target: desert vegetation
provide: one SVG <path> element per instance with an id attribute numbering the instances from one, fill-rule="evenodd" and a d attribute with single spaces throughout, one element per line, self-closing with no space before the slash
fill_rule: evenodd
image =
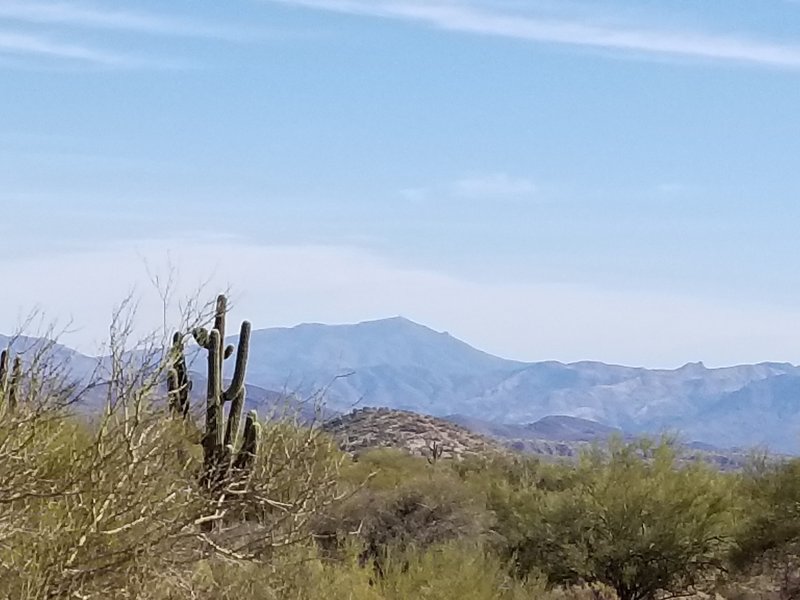
<path id="1" fill-rule="evenodd" d="M 443 440 L 422 440 L 420 457 L 390 448 L 346 450 L 317 423 L 298 422 L 288 416 L 244 414 L 250 324 L 242 324 L 238 348 L 224 346 L 227 304 L 224 297 L 184 318 L 174 332 L 133 343 L 130 324 L 119 312 L 112 328 L 107 354 L 90 377 L 75 381 L 48 342 L 12 344 L 0 357 L 0 597 L 19 599 L 70 598 L 213 599 L 403 600 L 412 598 L 473 600 L 550 598 L 642 600 L 716 593 L 728 598 L 794 598 L 800 594 L 800 461 L 753 460 L 744 472 L 723 473 L 706 464 L 684 462 L 670 441 L 624 443 L 618 440 L 584 453 L 579 462 L 549 462 L 505 451 L 454 453 Z M 207 386 L 204 405 L 191 402 L 192 374 L 186 360 L 190 344 L 204 355 Z M 233 379 L 223 382 L 222 362 L 236 355 Z"/>

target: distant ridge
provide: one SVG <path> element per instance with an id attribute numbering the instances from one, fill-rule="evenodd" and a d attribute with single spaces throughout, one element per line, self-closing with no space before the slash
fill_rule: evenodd
<path id="1" fill-rule="evenodd" d="M 505 439 L 519 439 L 542 440 L 570 442 L 586 442 L 605 441 L 615 435 L 621 438 L 629 437 L 622 430 L 585 419 L 561 415 L 554 415 L 545 417 L 533 423 L 523 424 L 508 424 L 485 421 L 460 415 L 447 415 L 446 419 L 484 435 Z"/>
<path id="2" fill-rule="evenodd" d="M 774 451 L 794 452 L 800 449 L 800 369 L 788 363 L 766 363 L 709 369 L 701 362 L 692 362 L 675 369 L 649 369 L 584 361 L 568 364 L 552 361 L 529 363 L 502 359 L 474 348 L 447 333 L 438 332 L 401 316 L 349 325 L 302 324 L 292 328 L 264 329 L 253 332 L 249 381 L 267 389 L 288 389 L 305 396 L 324 388 L 329 407 L 343 413 L 359 406 L 382 406 L 439 416 L 454 415 L 502 425 L 524 425 L 554 415 L 585 419 L 632 434 L 670 432 L 719 447 L 765 446 Z"/>
<path id="3" fill-rule="evenodd" d="M 537 423 L 505 430 L 495 430 L 493 435 L 486 435 L 469 427 L 463 427 L 449 420 L 415 413 L 384 408 L 364 408 L 333 418 L 322 426 L 338 442 L 341 449 L 354 455 L 373 449 L 389 448 L 432 459 L 433 447 L 441 448 L 441 459 L 460 459 L 477 456 L 484 457 L 514 453 L 523 453 L 551 460 L 557 459 L 576 460 L 583 451 L 596 447 L 601 449 L 606 447 L 610 437 L 603 436 L 604 428 L 598 424 L 568 417 L 556 416 L 546 418 Z M 712 448 L 696 448 L 685 446 L 679 451 L 680 461 L 703 461 L 723 470 L 741 469 L 747 462 L 748 456 L 733 452 L 725 453 Z M 558 439 L 559 430 L 573 431 L 573 439 Z M 553 436 L 553 440 L 536 436 L 540 431 Z M 513 433 L 521 433 L 522 437 L 514 437 Z"/>
<path id="4" fill-rule="evenodd" d="M 766 363 L 709 369 L 702 362 L 688 363 L 677 369 L 649 369 L 584 361 L 568 364 L 552 361 L 528 363 L 503 359 L 479 350 L 446 333 L 436 331 L 400 316 L 350 325 L 303 324 L 290 328 L 261 329 L 252 333 L 247 380 L 262 403 L 273 404 L 273 398 L 305 399 L 323 393 L 330 413 L 346 413 L 357 407 L 379 406 L 442 417 L 450 415 L 480 431 L 500 430 L 504 427 L 546 428 L 535 433 L 541 437 L 581 438 L 583 426 L 622 431 L 630 435 L 666 433 L 677 434 L 688 443 L 708 444 L 721 448 L 746 448 L 757 446 L 786 454 L 800 451 L 800 368 L 788 363 Z M 75 371 L 89 371 L 98 360 L 57 345 L 59 356 L 68 358 Z M 0 337 L 0 345 L 8 344 L 8 338 Z M 576 419 L 595 422 L 591 426 Z"/>

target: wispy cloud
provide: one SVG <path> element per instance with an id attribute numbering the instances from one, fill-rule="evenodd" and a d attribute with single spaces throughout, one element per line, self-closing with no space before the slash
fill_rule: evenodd
<path id="1" fill-rule="evenodd" d="M 537 192 L 537 187 L 532 181 L 526 178 L 514 177 L 504 173 L 497 173 L 484 176 L 463 178 L 453 183 L 452 188 L 454 194 L 461 197 L 470 198 L 493 197 L 516 197 L 529 196 Z"/>
<path id="2" fill-rule="evenodd" d="M 170 16 L 117 10 L 100 9 L 87 5 L 63 2 L 51 3 L 9 1 L 0 2 L 0 19 L 27 23 L 64 25 L 77 27 L 115 30 L 149 34 L 213 38 L 239 41 L 250 38 L 252 34 L 240 29 L 228 28 Z"/>
<path id="3" fill-rule="evenodd" d="M 85 42 L 85 30 L 112 31 L 119 35 L 146 36 L 191 37 L 236 42 L 247 42 L 262 38 L 266 33 L 239 27 L 211 24 L 187 17 L 148 12 L 137 12 L 88 4 L 84 2 L 38 2 L 34 0 L 0 0 L 0 58 L 15 58 L 11 66 L 34 68 L 57 66 L 91 66 L 109 68 L 180 68 L 188 65 L 185 61 L 164 56 L 161 49 L 158 57 L 148 57 L 141 53 L 134 54 L 114 50 L 117 40 L 109 36 L 104 37 L 106 48 L 89 45 Z M 147 48 L 147 40 L 142 40 L 136 47 Z"/>
<path id="4" fill-rule="evenodd" d="M 144 60 L 86 46 L 60 42 L 39 35 L 0 31 L 0 54 L 9 54 L 21 56 L 53 58 L 106 67 L 135 67 L 147 64 Z"/>
<path id="5" fill-rule="evenodd" d="M 506 173 L 492 173 L 465 177 L 450 182 L 426 187 L 414 187 L 400 190 L 400 194 L 404 199 L 415 203 L 424 202 L 435 199 L 503 200 L 520 199 L 529 198 L 538 191 L 537 185 L 530 179 L 523 177 L 513 176 Z"/>
<path id="6" fill-rule="evenodd" d="M 635 25 L 599 25 L 579 16 L 572 19 L 555 19 L 539 16 L 532 12 L 508 12 L 499 8 L 478 7 L 459 0 L 350 0 L 266 0 L 296 6 L 352 14 L 412 21 L 445 30 L 526 40 L 542 43 L 559 44 L 631 53 L 746 63 L 782 68 L 800 69 L 800 45 L 770 42 L 743 36 L 681 30 L 665 30 Z"/>

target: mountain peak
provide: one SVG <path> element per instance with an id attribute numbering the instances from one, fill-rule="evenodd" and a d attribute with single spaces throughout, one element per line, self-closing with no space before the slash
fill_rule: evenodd
<path id="1" fill-rule="evenodd" d="M 398 401 L 410 401 L 409 394 L 429 396 L 427 402 L 435 402 L 434 395 L 423 390 L 411 391 L 421 381 L 438 381 L 444 390 L 452 387 L 447 377 L 472 377 L 476 374 L 516 368 L 518 364 L 488 354 L 450 336 L 398 315 L 394 317 L 345 325 L 304 324 L 291 329 L 263 329 L 253 332 L 251 340 L 251 358 L 247 375 L 254 381 L 269 381 L 272 386 L 280 377 L 288 386 L 293 382 L 326 387 L 332 378 L 344 373 L 354 373 L 346 382 L 340 382 L 337 390 L 359 381 L 364 387 L 365 402 L 373 403 L 392 389 Z M 416 383 L 408 387 L 399 382 L 405 378 Z"/>
<path id="2" fill-rule="evenodd" d="M 390 317 L 377 319 L 373 319 L 359 322 L 356 326 L 378 326 L 409 327 L 430 330 L 428 327 L 418 323 L 401 315 L 397 315 Z"/>
<path id="3" fill-rule="evenodd" d="M 697 361 L 695 362 L 688 362 L 676 371 L 691 372 L 703 372 L 708 369 L 702 361 Z"/>
<path id="4" fill-rule="evenodd" d="M 256 331 L 299 330 L 328 330 L 328 331 L 358 328 L 384 328 L 391 327 L 400 329 L 404 328 L 434 331 L 426 326 L 400 315 L 390 317 L 364 320 L 356 323 L 339 323 L 333 324 L 318 322 L 304 322 L 292 327 L 282 328 L 270 328 L 260 329 Z"/>

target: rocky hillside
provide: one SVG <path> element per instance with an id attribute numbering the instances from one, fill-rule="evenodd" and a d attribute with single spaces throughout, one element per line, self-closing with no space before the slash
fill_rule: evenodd
<path id="1" fill-rule="evenodd" d="M 329 420 L 322 427 L 335 437 L 343 450 L 355 453 L 370 448 L 393 448 L 405 450 L 415 455 L 429 457 L 434 441 L 442 448 L 444 458 L 461 458 L 466 456 L 492 453 L 522 452 L 548 458 L 573 458 L 591 444 L 586 440 L 562 441 L 536 438 L 531 436 L 501 436 L 491 433 L 477 432 L 446 419 L 406 411 L 383 408 L 363 408 Z"/>
<path id="2" fill-rule="evenodd" d="M 449 459 L 493 453 L 519 452 L 547 459 L 575 459 L 594 444 L 603 445 L 609 438 L 575 435 L 568 441 L 536 438 L 536 432 L 555 434 L 548 429 L 557 421 L 559 431 L 570 424 L 573 429 L 580 425 L 594 433 L 590 422 L 573 422 L 569 419 L 547 419 L 542 423 L 499 431 L 495 430 L 478 433 L 448 420 L 412 412 L 382 408 L 362 408 L 326 421 L 322 427 L 335 437 L 343 450 L 355 454 L 368 449 L 381 448 L 401 449 L 418 456 L 430 457 L 434 442 L 442 448 L 442 458 Z M 704 461 L 721 470 L 737 470 L 743 468 L 749 459 L 747 453 L 725 452 L 714 449 L 683 446 L 681 453 L 683 462 Z M 632 441 L 633 437 L 625 436 L 626 441 Z"/>
<path id="3" fill-rule="evenodd" d="M 461 458 L 466 456 L 506 451 L 502 444 L 446 420 L 410 412 L 383 408 L 363 408 L 327 421 L 322 427 L 338 440 L 343 450 L 353 453 L 372 448 L 395 448 L 405 450 L 415 455 L 430 457 L 435 443 L 442 449 L 442 458 Z"/>

